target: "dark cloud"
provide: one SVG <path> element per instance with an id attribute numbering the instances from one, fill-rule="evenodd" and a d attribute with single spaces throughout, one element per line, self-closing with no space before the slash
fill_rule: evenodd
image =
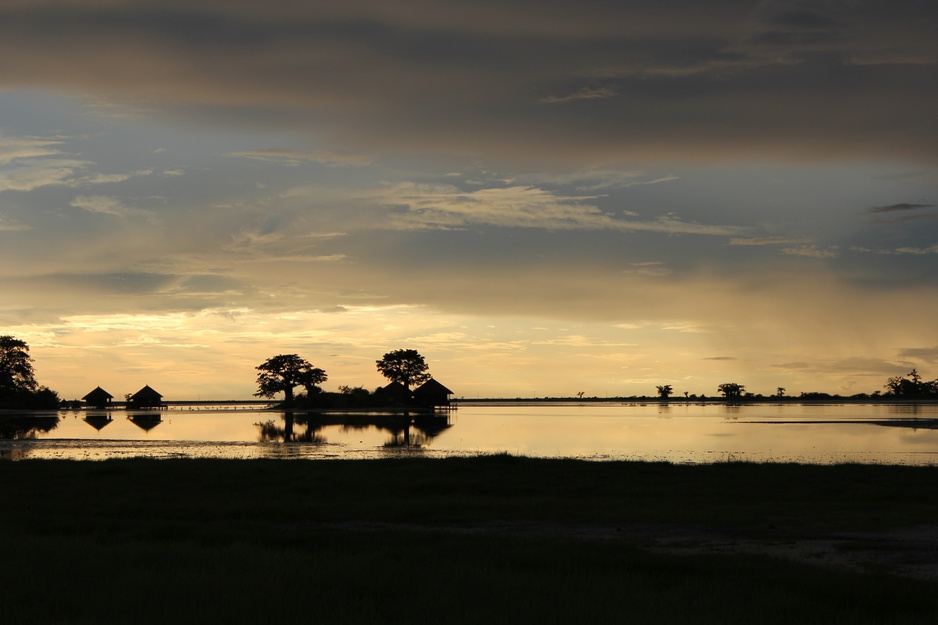
<path id="1" fill-rule="evenodd" d="M 906 348 L 898 350 L 898 355 L 903 358 L 910 358 L 924 361 L 930 363 L 938 363 L 938 346 L 933 347 L 923 348 Z"/>
<path id="2" fill-rule="evenodd" d="M 906 203 L 901 203 L 885 206 L 880 206 L 869 209 L 871 213 L 882 213 L 897 212 L 919 210 L 928 208 L 932 208 L 936 205 L 930 204 Z"/>
<path id="3" fill-rule="evenodd" d="M 619 2 L 519 1 L 460 3 L 423 0 L 325 2 L 136 0 L 18 0 L 0 7 L 0 55 L 17 61 L 0 67 L 0 88 L 45 87 L 130 99 L 166 113 L 227 122 L 282 125 L 330 138 L 335 146 L 359 149 L 405 148 L 583 162 L 615 157 L 706 159 L 767 154 L 777 158 L 884 154 L 933 159 L 938 155 L 938 129 L 932 122 L 937 85 L 933 76 L 937 55 L 932 34 L 936 20 L 924 3 L 909 0 L 891 3 L 887 13 L 873 1 L 829 4 L 727 0 L 703 4 L 686 0 Z"/>
<path id="4" fill-rule="evenodd" d="M 734 361 L 738 360 L 737 358 L 733 357 L 708 357 L 703 359 L 704 360 L 717 361 Z"/>

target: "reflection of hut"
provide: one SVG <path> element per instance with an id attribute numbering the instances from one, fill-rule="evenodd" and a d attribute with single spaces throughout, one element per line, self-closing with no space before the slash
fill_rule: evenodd
<path id="1" fill-rule="evenodd" d="M 142 429 L 148 432 L 162 422 L 162 419 L 160 415 L 156 413 L 146 413 L 142 414 L 133 414 L 128 417 L 129 420 Z"/>
<path id="2" fill-rule="evenodd" d="M 414 401 L 419 405 L 425 407 L 435 407 L 449 406 L 453 392 L 433 378 L 431 378 L 413 392 Z"/>
<path id="3" fill-rule="evenodd" d="M 95 408 L 106 408 L 111 402 L 113 396 L 99 386 L 98 386 L 82 398 L 85 402 L 87 406 Z"/>
<path id="4" fill-rule="evenodd" d="M 87 414 L 83 420 L 96 430 L 99 431 L 112 422 L 111 414 L 100 415 L 102 414 Z"/>
<path id="5" fill-rule="evenodd" d="M 133 408 L 156 408 L 161 407 L 162 395 L 147 385 L 130 397 L 129 406 Z"/>

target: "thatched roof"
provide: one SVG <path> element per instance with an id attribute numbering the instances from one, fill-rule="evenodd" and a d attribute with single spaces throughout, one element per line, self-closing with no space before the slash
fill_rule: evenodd
<path id="1" fill-rule="evenodd" d="M 88 403 L 106 402 L 114 398 L 113 396 L 99 386 L 81 398 Z"/>
<path id="2" fill-rule="evenodd" d="M 435 396 L 444 395 L 450 395 L 454 392 L 432 378 L 426 382 L 415 390 L 414 394 L 418 396 L 421 395 L 431 395 Z"/>
<path id="3" fill-rule="evenodd" d="M 390 395 L 394 395 L 409 394 L 409 390 L 401 382 L 393 381 L 387 385 L 378 389 L 378 392 Z"/>
<path id="4" fill-rule="evenodd" d="M 158 401 L 164 396 L 147 385 L 131 396 L 131 400 L 135 401 L 154 400 L 154 399 Z"/>

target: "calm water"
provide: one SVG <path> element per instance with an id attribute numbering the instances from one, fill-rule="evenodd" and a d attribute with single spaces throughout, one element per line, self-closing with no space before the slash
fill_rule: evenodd
<path id="1" fill-rule="evenodd" d="M 663 460 L 679 463 L 706 463 L 739 460 L 828 464 L 844 462 L 903 464 L 938 464 L 938 405 L 714 405 L 602 404 L 522 405 L 464 405 L 448 416 L 412 420 L 399 416 L 380 415 L 320 416 L 308 421 L 299 413 L 289 433 L 283 413 L 223 406 L 211 410 L 181 407 L 152 413 L 113 411 L 62 412 L 44 417 L 0 416 L 0 457 L 15 459 L 70 459 L 93 460 L 133 457 L 170 458 L 372 458 L 416 455 L 431 457 L 462 456 L 501 452 L 529 456 L 591 459 Z"/>

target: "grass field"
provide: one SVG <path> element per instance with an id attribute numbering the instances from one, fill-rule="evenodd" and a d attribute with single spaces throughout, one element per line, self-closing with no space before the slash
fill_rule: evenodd
<path id="1" fill-rule="evenodd" d="M 99 463 L 30 461 L 0 463 L 0 482 L 6 506 L 0 520 L 6 558 L 1 577 L 4 623 L 419 623 L 444 621 L 448 623 L 933 623 L 938 612 L 938 583 L 930 578 L 938 548 L 938 467 L 822 466 L 733 463 L 689 466 L 619 462 L 606 463 L 493 456 L 473 459 L 342 461 L 108 461 Z"/>

